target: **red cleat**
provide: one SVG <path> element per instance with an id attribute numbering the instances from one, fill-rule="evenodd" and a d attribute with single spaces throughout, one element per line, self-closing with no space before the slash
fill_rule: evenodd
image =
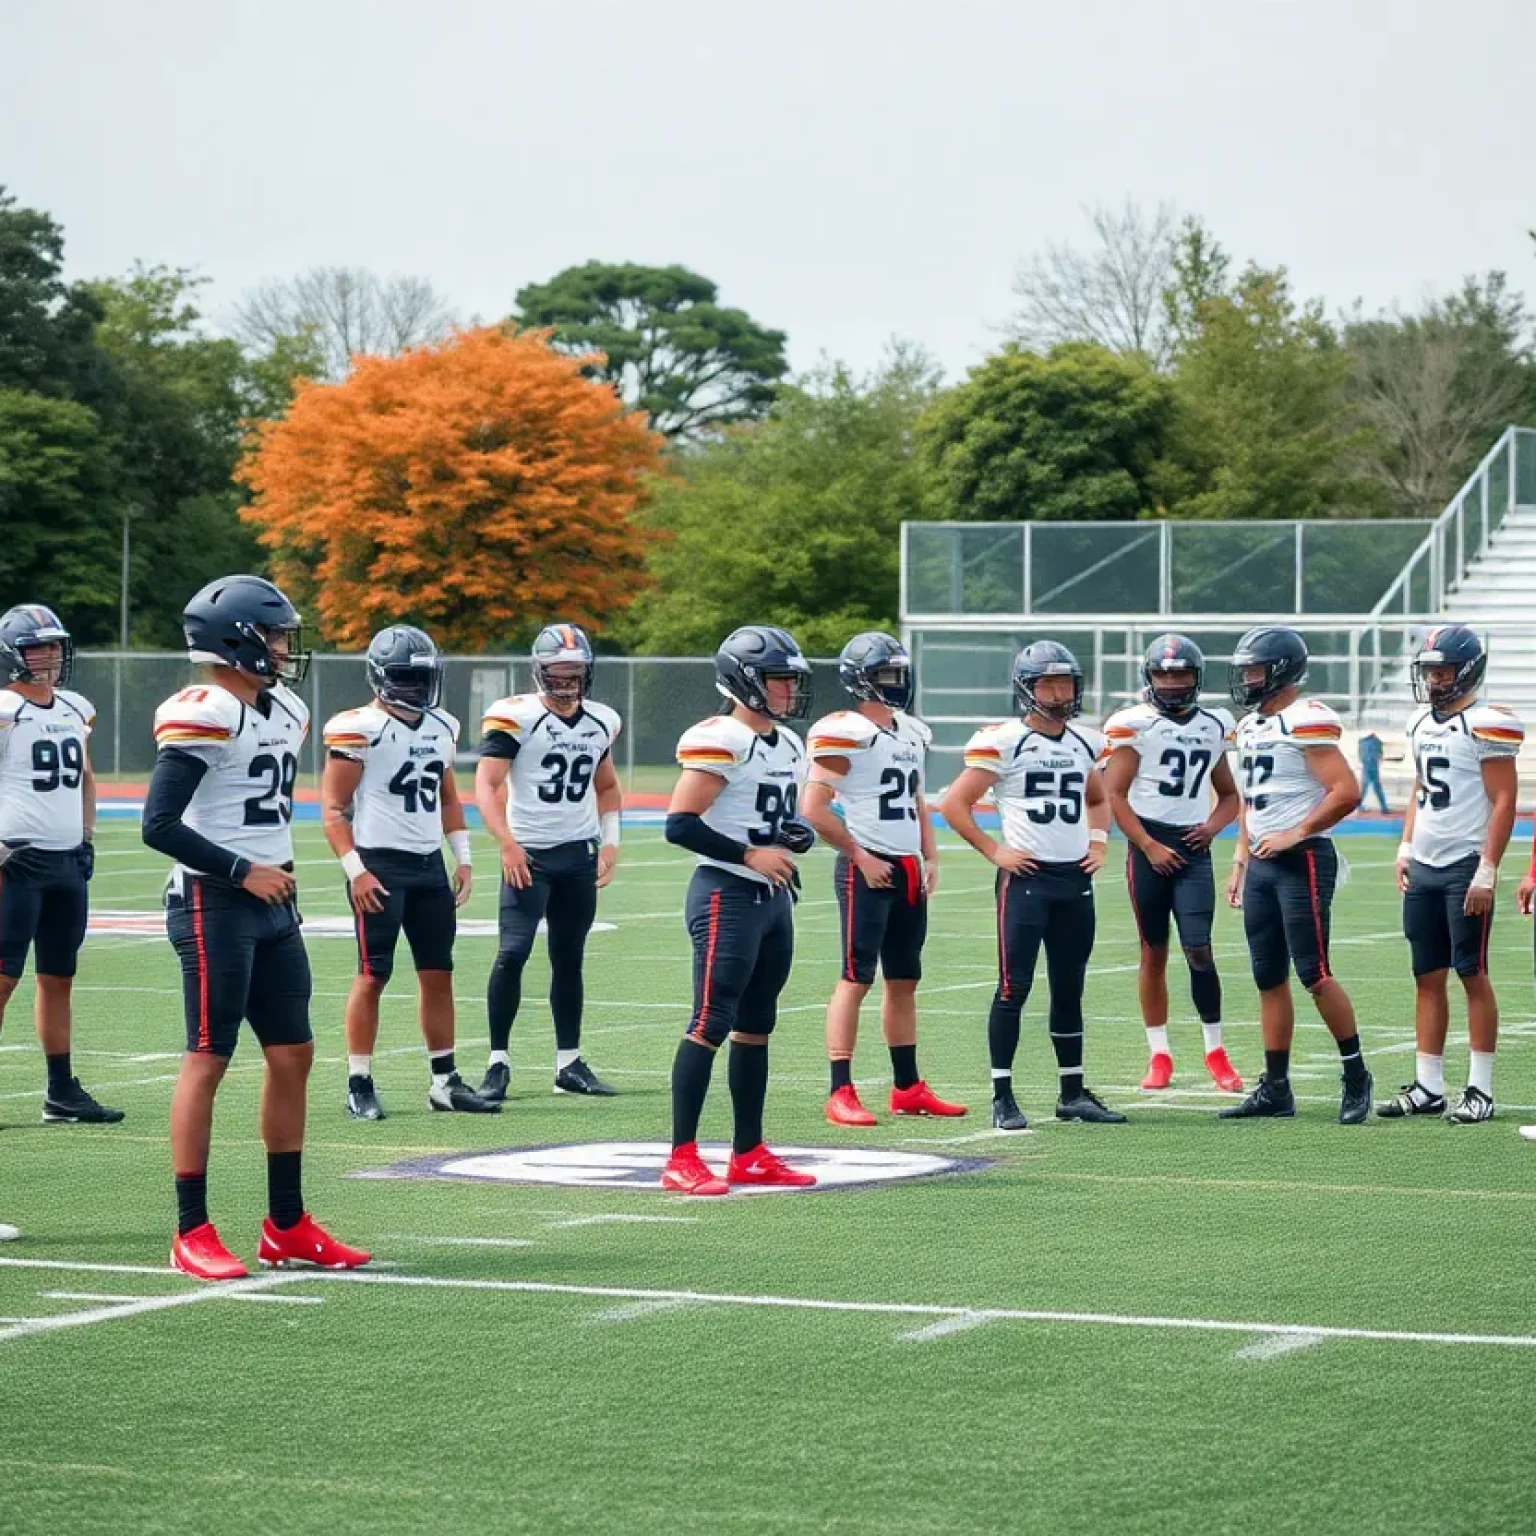
<path id="1" fill-rule="evenodd" d="M 1147 1073 L 1141 1084 L 1143 1090 L 1161 1090 L 1170 1087 L 1173 1074 L 1173 1061 L 1170 1055 L 1163 1053 L 1157 1053 L 1152 1056 Z"/>
<path id="2" fill-rule="evenodd" d="M 1239 1093 L 1243 1091 L 1243 1081 L 1233 1066 L 1224 1047 L 1219 1047 L 1206 1055 L 1205 1060 L 1208 1071 L 1219 1089 L 1224 1092 Z"/>
<path id="3" fill-rule="evenodd" d="M 828 1099 L 825 1111 L 827 1120 L 833 1124 L 854 1127 L 869 1127 L 878 1124 L 876 1117 L 862 1105 L 855 1088 L 850 1084 L 836 1089 Z"/>
<path id="4" fill-rule="evenodd" d="M 689 1195 L 706 1196 L 726 1195 L 729 1189 L 728 1183 L 713 1172 L 700 1156 L 695 1142 L 674 1149 L 661 1174 L 662 1189 Z"/>
<path id="5" fill-rule="evenodd" d="M 269 1218 L 263 1220 L 258 1249 L 258 1262 L 264 1267 L 313 1267 L 331 1269 L 354 1269 L 370 1263 L 371 1254 L 344 1244 L 333 1238 L 306 1212 L 295 1226 L 286 1230 L 276 1228 Z"/>
<path id="6" fill-rule="evenodd" d="M 764 1143 L 747 1154 L 733 1153 L 729 1161 L 727 1176 L 729 1183 L 784 1187 L 812 1187 L 818 1182 L 814 1175 L 794 1170 L 768 1149 Z"/>
<path id="7" fill-rule="evenodd" d="M 937 1097 L 923 1080 L 907 1088 L 892 1088 L 890 1098 L 890 1109 L 893 1114 L 911 1116 L 958 1117 L 967 1115 L 967 1106 L 946 1102 Z"/>
<path id="8" fill-rule="evenodd" d="M 170 1252 L 170 1263 L 175 1270 L 203 1281 L 223 1281 L 248 1277 L 249 1272 L 242 1262 L 226 1248 L 211 1222 L 206 1222 L 184 1234 L 178 1233 L 173 1239 Z"/>

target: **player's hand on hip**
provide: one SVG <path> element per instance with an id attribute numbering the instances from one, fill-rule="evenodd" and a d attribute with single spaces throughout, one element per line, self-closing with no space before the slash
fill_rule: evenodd
<path id="1" fill-rule="evenodd" d="M 1144 855 L 1154 872 L 1165 877 L 1171 876 L 1186 865 L 1187 861 L 1177 849 L 1163 844 L 1154 839 L 1150 848 L 1143 850 Z"/>
<path id="2" fill-rule="evenodd" d="M 531 872 L 526 852 L 516 841 L 510 841 L 501 845 L 501 861 L 503 877 L 508 885 L 516 889 L 528 888 L 532 882 Z"/>
<path id="3" fill-rule="evenodd" d="M 466 864 L 457 866 L 452 877 L 452 884 L 456 908 L 461 908 L 466 905 L 472 895 L 473 879 L 472 867 Z"/>
<path id="4" fill-rule="evenodd" d="M 765 877 L 771 884 L 781 887 L 788 885 L 794 873 L 795 866 L 793 857 L 783 849 L 775 847 L 756 847 L 749 849 L 743 861 L 747 868 Z"/>
<path id="5" fill-rule="evenodd" d="M 1294 828 L 1265 835 L 1254 844 L 1252 851 L 1253 856 L 1263 859 L 1272 858 L 1297 846 L 1303 840 L 1299 829 Z"/>
<path id="6" fill-rule="evenodd" d="M 893 866 L 862 848 L 856 846 L 851 856 L 851 860 L 870 888 L 883 889 L 888 887 L 893 883 L 894 870 Z"/>
<path id="7" fill-rule="evenodd" d="M 997 868 L 1012 874 L 1025 875 L 1032 873 L 1037 867 L 1035 859 L 1025 850 L 999 844 L 990 858 Z"/>
<path id="8" fill-rule="evenodd" d="M 1183 834 L 1183 840 L 1188 847 L 1197 852 L 1204 852 L 1209 849 L 1217 832 L 1207 823 L 1201 823 L 1187 829 Z"/>
<path id="9" fill-rule="evenodd" d="M 596 885 L 600 891 L 610 883 L 615 871 L 618 855 L 618 848 L 612 845 L 603 845 L 599 850 L 597 862 L 597 876 Z"/>
<path id="10" fill-rule="evenodd" d="M 265 903 L 277 905 L 292 899 L 296 886 L 293 874 L 276 866 L 253 864 L 242 881 L 242 888 Z"/>
<path id="11" fill-rule="evenodd" d="M 1240 910 L 1243 900 L 1243 889 L 1246 872 L 1246 862 L 1234 860 L 1229 874 L 1226 890 L 1226 896 L 1229 906 Z"/>
<path id="12" fill-rule="evenodd" d="M 355 908 L 365 913 L 375 914 L 383 911 L 385 900 L 389 893 L 376 876 L 365 869 L 349 882 L 351 896 Z"/>

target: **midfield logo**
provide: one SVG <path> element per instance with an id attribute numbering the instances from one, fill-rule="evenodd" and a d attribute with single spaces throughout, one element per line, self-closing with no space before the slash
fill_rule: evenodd
<path id="1" fill-rule="evenodd" d="M 356 1172 L 353 1177 L 383 1179 L 429 1178 L 547 1186 L 612 1188 L 660 1192 L 660 1173 L 671 1149 L 664 1142 L 598 1142 L 510 1149 L 476 1154 L 455 1154 L 398 1163 L 381 1170 Z M 781 1147 L 774 1149 L 795 1168 L 816 1174 L 818 1185 L 808 1190 L 745 1186 L 732 1194 L 802 1194 L 863 1187 L 975 1171 L 990 1166 L 991 1158 L 961 1158 L 869 1148 L 819 1147 Z M 700 1150 L 706 1161 L 723 1169 L 730 1154 L 725 1145 L 705 1145 Z"/>

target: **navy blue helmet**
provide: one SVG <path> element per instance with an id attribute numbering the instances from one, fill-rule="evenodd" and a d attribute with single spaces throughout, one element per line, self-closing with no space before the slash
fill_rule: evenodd
<path id="1" fill-rule="evenodd" d="M 1194 709 L 1198 703 L 1203 683 L 1205 660 L 1199 645 L 1183 635 L 1170 633 L 1160 636 L 1151 643 L 1145 655 L 1142 670 L 1145 700 L 1161 713 L 1168 715 L 1183 715 Z M 1186 686 L 1159 686 L 1159 676 L 1184 672 L 1192 674 L 1192 682 Z"/>
<path id="2" fill-rule="evenodd" d="M 1014 665 L 1012 685 L 1015 699 L 1021 715 L 1036 713 L 1064 723 L 1082 712 L 1083 672 L 1073 653 L 1058 642 L 1042 640 L 1031 643 L 1019 652 Z M 1037 697 L 1036 686 L 1043 678 L 1057 676 L 1071 677 L 1074 685 L 1072 698 L 1067 702 L 1045 704 Z"/>
<path id="3" fill-rule="evenodd" d="M 885 632 L 871 631 L 856 635 L 844 647 L 839 657 L 838 667 L 839 677 L 846 691 L 857 700 L 879 703 L 891 709 L 904 711 L 909 708 L 913 693 L 910 657 L 901 642 Z"/>
<path id="4" fill-rule="evenodd" d="M 1284 627 L 1261 627 L 1249 631 L 1238 642 L 1229 664 L 1229 692 L 1235 704 L 1250 707 L 1256 706 L 1289 686 L 1298 685 L 1305 679 L 1309 657 L 1307 646 L 1299 633 Z M 1252 683 L 1246 682 L 1244 673 L 1257 665 L 1265 668 L 1262 679 Z"/>
<path id="5" fill-rule="evenodd" d="M 53 610 L 39 604 L 23 604 L 13 607 L 0 616 L 0 682 L 47 683 L 55 687 L 65 687 L 72 676 L 75 652 L 72 637 Z M 57 645 L 60 649 L 60 662 L 55 677 L 38 676 L 28 658 L 27 651 L 40 647 Z"/>
<path id="6" fill-rule="evenodd" d="M 285 594 L 270 581 L 251 575 L 234 575 L 210 582 L 189 601 L 183 613 L 183 624 L 190 657 L 195 662 L 233 667 L 269 686 L 277 682 L 298 683 L 306 676 L 311 656 L 302 648 L 302 626 L 298 612 Z"/>
<path id="7" fill-rule="evenodd" d="M 1488 654 L 1480 637 L 1467 625 L 1454 624 L 1435 628 L 1428 632 L 1411 665 L 1411 677 L 1414 696 L 1417 702 L 1429 704 L 1436 712 L 1444 711 L 1464 698 L 1475 695 L 1480 687 L 1487 669 Z M 1430 682 L 1428 674 L 1432 670 L 1449 666 L 1456 668 L 1453 680 L 1435 685 Z"/>
<path id="8" fill-rule="evenodd" d="M 399 625 L 382 630 L 371 639 L 366 658 L 367 675 L 371 689 L 380 701 L 420 715 L 436 706 L 441 698 L 445 667 L 436 645 L 424 631 L 414 626 Z"/>
<path id="9" fill-rule="evenodd" d="M 590 692 L 594 674 L 594 652 L 589 638 L 579 626 L 554 623 L 541 630 L 532 647 L 533 667 L 537 687 L 542 694 L 559 704 L 572 705 L 580 703 Z M 579 664 L 583 669 L 579 674 L 570 670 L 571 664 Z M 557 665 L 564 669 L 558 673 L 552 669 Z"/>
<path id="10" fill-rule="evenodd" d="M 715 656 L 717 690 L 747 708 L 776 720 L 800 718 L 809 712 L 812 683 L 811 669 L 794 638 L 785 630 L 776 626 L 750 625 L 737 629 L 723 641 Z M 790 678 L 795 686 L 790 707 L 781 711 L 771 708 L 766 684 L 772 678 Z"/>

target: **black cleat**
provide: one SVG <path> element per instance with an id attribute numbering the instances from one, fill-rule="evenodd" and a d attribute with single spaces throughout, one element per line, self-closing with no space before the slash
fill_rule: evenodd
<path id="1" fill-rule="evenodd" d="M 122 1122 L 125 1111 L 100 1105 L 81 1085 L 78 1078 L 71 1078 L 68 1087 L 57 1095 L 45 1091 L 42 1114 L 43 1123 L 77 1123 L 106 1124 Z"/>
<path id="2" fill-rule="evenodd" d="M 1440 1116 L 1445 1114 L 1447 1106 L 1445 1096 L 1431 1092 L 1416 1081 L 1402 1087 L 1397 1095 L 1376 1104 L 1375 1113 L 1380 1118 L 1391 1119 L 1418 1116 Z"/>
<path id="3" fill-rule="evenodd" d="M 511 1073 L 507 1063 L 498 1062 L 489 1065 L 482 1082 L 476 1092 L 481 1099 L 491 1103 L 502 1103 L 509 1093 Z"/>
<path id="4" fill-rule="evenodd" d="M 1491 1120 L 1495 1113 L 1494 1099 L 1469 1083 L 1444 1117 L 1449 1123 L 1460 1124 L 1480 1123 Z"/>
<path id="5" fill-rule="evenodd" d="M 1218 1111 L 1218 1118 L 1231 1119 L 1266 1117 L 1289 1118 L 1295 1115 L 1294 1095 L 1288 1080 L 1278 1084 L 1271 1084 L 1266 1075 L 1261 1075 L 1254 1089 L 1241 1102 Z"/>
<path id="6" fill-rule="evenodd" d="M 349 1075 L 346 1105 L 348 1114 L 355 1119 L 377 1121 L 387 1117 L 377 1095 L 372 1075 Z"/>
<path id="7" fill-rule="evenodd" d="M 566 1068 L 558 1072 L 554 1080 L 554 1092 L 558 1094 L 575 1094 L 593 1096 L 617 1096 L 617 1090 L 599 1079 L 582 1059 L 578 1058 Z"/>
<path id="8" fill-rule="evenodd" d="M 443 1084 L 432 1083 L 429 1087 L 428 1100 L 430 1108 L 435 1111 L 474 1113 L 501 1113 L 501 1103 L 483 1098 L 468 1087 L 458 1073 L 454 1071 Z"/>
<path id="9" fill-rule="evenodd" d="M 1113 1124 L 1127 1123 L 1127 1117 L 1106 1107 L 1091 1090 L 1084 1087 L 1072 1099 L 1058 1099 L 1055 1114 L 1059 1120 L 1071 1122 Z"/>
<path id="10" fill-rule="evenodd" d="M 1373 1078 L 1369 1071 L 1365 1071 L 1359 1080 L 1352 1085 L 1347 1074 L 1344 1078 L 1339 1115 L 1339 1124 L 1354 1125 L 1365 1123 L 1369 1115 L 1372 1102 Z"/>
<path id="11" fill-rule="evenodd" d="M 1030 1128 L 1026 1117 L 1017 1104 L 1011 1092 L 1006 1092 L 994 1097 L 992 1105 L 992 1124 L 994 1129 L 1003 1132 L 1023 1132 Z"/>

